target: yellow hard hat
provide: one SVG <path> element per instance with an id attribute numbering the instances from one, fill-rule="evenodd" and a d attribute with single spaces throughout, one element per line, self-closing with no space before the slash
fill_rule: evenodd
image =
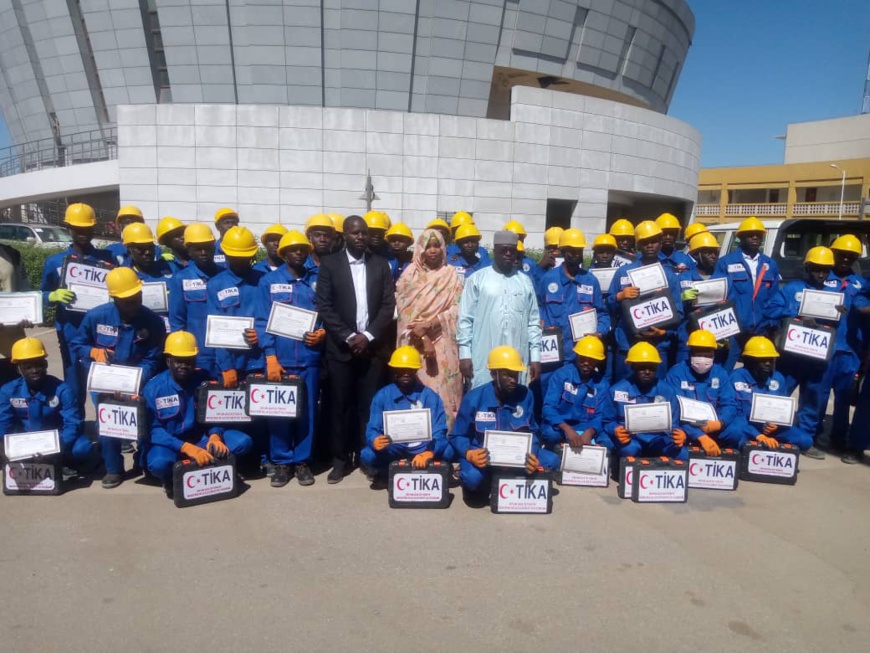
<path id="1" fill-rule="evenodd" d="M 122 232 L 122 245 L 137 244 L 154 244 L 154 237 L 152 231 L 146 224 L 137 222 L 127 225 Z"/>
<path id="2" fill-rule="evenodd" d="M 11 363 L 17 364 L 23 361 L 41 358 L 46 358 L 47 354 L 43 343 L 38 339 L 30 337 L 26 337 L 16 341 L 11 348 Z"/>
<path id="3" fill-rule="evenodd" d="M 301 245 L 307 247 L 309 253 L 313 249 L 312 245 L 306 235 L 297 230 L 290 230 L 281 237 L 278 247 L 278 253 L 282 254 L 284 249 L 288 247 Z"/>
<path id="4" fill-rule="evenodd" d="M 777 351 L 772 341 L 765 337 L 761 336 L 753 336 L 747 341 L 742 353 L 743 357 L 764 358 L 777 358 L 781 355 Z"/>
<path id="5" fill-rule="evenodd" d="M 449 232 L 451 230 L 450 226 L 444 219 L 440 218 L 435 218 L 426 225 L 425 229 L 443 229 Z"/>
<path id="6" fill-rule="evenodd" d="M 766 229 L 761 221 L 756 216 L 752 216 L 745 219 L 739 226 L 736 232 L 739 235 L 745 232 L 766 232 Z"/>
<path id="7" fill-rule="evenodd" d="M 714 248 L 718 250 L 720 248 L 720 244 L 714 235 L 710 232 L 702 232 L 697 234 L 689 240 L 689 251 L 693 252 L 699 249 L 708 248 Z"/>
<path id="8" fill-rule="evenodd" d="M 611 247 L 616 248 L 617 244 L 615 239 L 612 235 L 608 234 L 602 234 L 595 238 L 593 245 L 593 250 L 600 247 Z"/>
<path id="9" fill-rule="evenodd" d="M 95 226 L 96 220 L 95 214 L 93 208 L 89 205 L 82 203 L 75 203 L 70 205 L 66 208 L 64 222 L 70 226 L 86 228 Z"/>
<path id="10" fill-rule="evenodd" d="M 654 222 L 662 229 L 682 229 L 681 223 L 677 217 L 667 212 L 660 215 Z"/>
<path id="11" fill-rule="evenodd" d="M 547 229 L 544 233 L 544 240 L 545 246 L 559 246 L 559 241 L 562 234 L 565 230 L 563 228 L 556 226 Z"/>
<path id="12" fill-rule="evenodd" d="M 363 218 L 369 229 L 378 229 L 386 231 L 390 228 L 391 224 L 387 215 L 380 211 L 373 210 L 364 214 Z"/>
<path id="13" fill-rule="evenodd" d="M 137 207 L 132 205 L 128 205 L 120 208 L 116 216 L 116 225 L 122 217 L 128 217 L 133 216 L 145 220 L 142 211 Z"/>
<path id="14" fill-rule="evenodd" d="M 170 216 L 166 216 L 158 222 L 157 229 L 157 241 L 162 244 L 164 236 L 178 229 L 185 228 L 185 225 L 178 219 Z"/>
<path id="15" fill-rule="evenodd" d="M 570 247 L 571 248 L 585 248 L 587 244 L 584 233 L 578 229 L 571 228 L 563 231 L 559 239 L 558 244 L 560 248 Z"/>
<path id="16" fill-rule="evenodd" d="M 653 238 L 662 234 L 662 229 L 656 222 L 647 220 L 639 223 L 635 229 L 635 238 L 639 241 Z"/>
<path id="17" fill-rule="evenodd" d="M 469 223 L 461 226 L 457 229 L 454 237 L 454 241 L 457 242 L 464 239 L 471 238 L 481 239 L 481 234 L 475 224 Z"/>
<path id="18" fill-rule="evenodd" d="M 603 343 L 600 339 L 594 336 L 585 336 L 578 340 L 575 344 L 573 351 L 576 355 L 600 361 L 604 361 L 606 357 Z"/>
<path id="19" fill-rule="evenodd" d="M 806 254 L 804 260 L 804 264 L 810 263 L 822 266 L 834 266 L 834 259 L 832 250 L 826 247 L 818 246 L 810 249 Z"/>
<path id="20" fill-rule="evenodd" d="M 690 224 L 686 227 L 684 232 L 684 236 L 687 242 L 691 240 L 694 236 L 700 233 L 708 231 L 706 224 L 695 222 Z"/>
<path id="21" fill-rule="evenodd" d="M 277 223 L 266 228 L 261 235 L 260 240 L 261 244 L 265 246 L 268 235 L 269 236 L 275 235 L 273 236 L 283 237 L 288 231 L 288 229 L 282 225 Z"/>
<path id="22" fill-rule="evenodd" d="M 258 247 L 256 240 L 252 232 L 244 226 L 232 226 L 225 234 L 221 242 L 221 247 L 226 256 L 233 257 L 252 257 L 256 254 Z"/>
<path id="23" fill-rule="evenodd" d="M 192 333 L 185 331 L 175 331 L 166 337 L 164 345 L 164 354 L 182 358 L 191 358 L 197 356 L 199 352 L 196 338 Z"/>
<path id="24" fill-rule="evenodd" d="M 651 343 L 641 341 L 635 344 L 628 350 L 625 361 L 628 363 L 648 363 L 661 364 L 662 360 L 658 350 Z"/>
<path id="25" fill-rule="evenodd" d="M 688 347 L 708 348 L 717 349 L 717 341 L 714 334 L 705 330 L 695 330 L 689 336 L 687 342 Z"/>
<path id="26" fill-rule="evenodd" d="M 470 223 L 474 224 L 474 220 L 470 214 L 464 211 L 458 211 L 452 216 L 450 224 L 451 229 L 456 229 L 465 224 Z"/>
<path id="27" fill-rule="evenodd" d="M 321 213 L 311 216 L 306 222 L 304 228 L 306 233 L 313 228 L 320 228 L 335 229 L 335 224 L 329 216 Z"/>
<path id="28" fill-rule="evenodd" d="M 849 234 L 838 237 L 831 245 L 829 249 L 850 252 L 860 256 L 862 253 L 862 245 L 860 240 L 856 236 Z"/>
<path id="29" fill-rule="evenodd" d="M 634 227 L 630 221 L 623 218 L 615 221 L 610 228 L 609 234 L 613 236 L 634 236 L 635 232 Z"/>
<path id="30" fill-rule="evenodd" d="M 142 288 L 142 281 L 130 267 L 118 267 L 109 271 L 106 276 L 105 283 L 110 297 L 117 298 L 127 298 L 141 292 Z"/>
<path id="31" fill-rule="evenodd" d="M 487 369 L 492 370 L 506 370 L 518 372 L 522 372 L 526 369 L 524 364 L 518 351 L 511 346 L 504 345 L 496 347 L 490 351 L 488 358 Z"/>
<path id="32" fill-rule="evenodd" d="M 525 248 L 523 243 L 520 239 L 517 243 L 516 248 L 517 252 L 521 253 L 525 253 Z"/>
<path id="33" fill-rule="evenodd" d="M 398 237 L 403 237 L 411 240 L 412 242 L 414 239 L 413 234 L 410 228 L 404 222 L 399 222 L 392 225 L 386 232 L 386 239 Z"/>
<path id="34" fill-rule="evenodd" d="M 193 244 L 211 243 L 215 242 L 215 237 L 210 226 L 203 223 L 194 223 L 187 226 L 184 233 L 184 245 Z"/>
<path id="35" fill-rule="evenodd" d="M 336 213 L 331 213 L 326 215 L 329 217 L 333 224 L 335 230 L 339 233 L 343 233 L 344 216 Z"/>
<path id="36" fill-rule="evenodd" d="M 412 346 L 403 346 L 396 349 L 392 354 L 387 365 L 392 368 L 409 369 L 413 369 L 417 370 L 422 368 L 423 364 L 421 356 L 417 349 Z"/>
<path id="37" fill-rule="evenodd" d="M 234 209 L 228 208 L 222 208 L 215 212 L 214 219 L 215 225 L 221 219 L 227 217 L 232 217 L 239 218 L 238 213 Z"/>
<path id="38" fill-rule="evenodd" d="M 503 231 L 508 231 L 516 234 L 519 236 L 524 237 L 528 234 L 525 229 L 521 223 L 516 220 L 509 220 L 502 228 Z"/>

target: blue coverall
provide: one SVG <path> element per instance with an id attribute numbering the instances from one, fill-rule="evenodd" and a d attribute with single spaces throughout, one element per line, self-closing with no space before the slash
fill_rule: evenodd
<path id="1" fill-rule="evenodd" d="M 515 395 L 510 402 L 501 403 L 496 395 L 495 384 L 491 382 L 472 389 L 462 399 L 449 441 L 460 464 L 460 479 L 463 488 L 471 492 L 488 491 L 491 478 L 491 467 L 478 468 L 465 458 L 469 450 L 483 448 L 485 430 L 532 432 L 532 452 L 538 459 L 539 465 L 548 470 L 556 470 L 561 463 L 557 455 L 541 448 L 537 435 L 538 425 L 534 416 L 534 403 L 531 391 L 526 386 L 518 386 Z"/>
<path id="2" fill-rule="evenodd" d="M 447 262 L 451 265 L 457 268 L 457 274 L 463 283 L 470 275 L 479 270 L 491 266 L 492 262 L 488 255 L 485 259 L 483 255 L 487 251 L 482 248 L 478 248 L 477 261 L 473 264 L 469 264 L 465 258 L 458 251 L 450 254 L 448 245 L 448 253 Z"/>
<path id="3" fill-rule="evenodd" d="M 633 376 L 616 383 L 610 387 L 608 397 L 604 404 L 603 421 L 605 433 L 611 438 L 615 450 L 620 457 L 631 456 L 665 456 L 682 460 L 688 460 L 688 450 L 686 446 L 679 447 L 675 444 L 671 431 L 664 431 L 644 433 L 632 433 L 630 442 L 625 445 L 621 444 L 615 435 L 616 427 L 625 425 L 625 405 L 668 402 L 671 406 L 671 429 L 682 428 L 679 423 L 679 406 L 673 388 L 665 381 L 659 379 L 645 392 L 641 392 Z"/>
<path id="4" fill-rule="evenodd" d="M 214 261 L 217 266 L 223 269 L 227 268 L 226 267 L 226 256 L 222 248 L 221 240 L 220 238 L 216 240 L 215 245 Z"/>
<path id="5" fill-rule="evenodd" d="M 702 375 L 698 374 L 691 369 L 689 362 L 685 361 L 677 364 L 668 373 L 666 381 L 676 395 L 711 404 L 716 411 L 718 419 L 723 425 L 723 429 L 733 421 L 737 412 L 736 397 L 727 372 L 721 365 L 715 363 L 709 371 Z M 690 442 L 695 443 L 705 434 L 699 427 L 687 422 L 683 422 L 680 427 L 687 435 Z M 721 435 L 713 435 L 713 439 L 718 439 Z"/>
<path id="6" fill-rule="evenodd" d="M 278 266 L 274 266 L 269 262 L 268 257 L 256 263 L 252 267 L 252 269 L 263 273 L 264 275 L 274 271 L 283 266 L 283 264 Z"/>
<path id="7" fill-rule="evenodd" d="M 231 269 L 224 269 L 207 282 L 207 315 L 250 317 L 255 316 L 259 300 L 258 284 L 264 275 L 260 272 L 252 269 L 243 278 L 238 276 Z M 236 369 L 239 381 L 244 380 L 248 373 L 264 369 L 264 359 L 261 345 L 259 343 L 249 349 L 230 349 L 220 348 L 215 350 L 216 372 L 220 373 Z"/>
<path id="8" fill-rule="evenodd" d="M 58 430 L 60 438 L 63 464 L 78 468 L 94 466 L 99 459 L 98 452 L 82 431 L 83 420 L 76 396 L 70 388 L 57 377 L 47 376 L 41 388 L 32 394 L 23 377 L 12 381 L 0 387 L 0 438 L 8 434 L 47 430 Z"/>
<path id="9" fill-rule="evenodd" d="M 319 271 L 319 263 L 315 261 L 313 254 L 309 254 L 305 261 L 304 266 L 308 274 L 312 276 L 315 281 Z"/>
<path id="10" fill-rule="evenodd" d="M 492 265 L 492 260 L 487 249 L 484 247 L 480 246 L 477 251 L 477 255 L 483 267 L 486 267 Z M 446 252 L 448 263 L 452 260 L 454 255 L 458 256 L 461 260 L 461 248 L 455 242 L 447 245 Z"/>
<path id="11" fill-rule="evenodd" d="M 175 462 L 184 458 L 181 454 L 182 444 L 189 443 L 205 449 L 210 435 L 218 433 L 231 453 L 238 457 L 245 455 L 251 450 L 252 444 L 251 438 L 243 432 L 214 425 L 203 425 L 196 422 L 196 392 L 201 383 L 209 378 L 203 371 L 197 371 L 184 386 L 175 382 L 170 370 L 166 370 L 149 381 L 143 391 L 146 407 L 146 415 L 150 430 L 150 445 L 147 456 L 147 466 L 150 473 L 167 485 L 172 484 L 172 471 Z"/>
<path id="12" fill-rule="evenodd" d="M 385 474 L 391 461 L 403 459 L 410 459 L 424 451 L 433 451 L 435 460 L 448 462 L 453 459 L 453 451 L 447 439 L 447 429 L 446 416 L 442 400 L 435 392 L 418 381 L 410 394 L 404 394 L 394 382 L 380 389 L 374 396 L 366 429 L 366 446 L 361 450 L 360 459 L 362 465 L 379 473 Z M 380 451 L 373 450 L 373 440 L 384 433 L 383 411 L 418 409 L 430 409 L 432 439 L 428 441 L 401 443 L 392 443 Z"/>
<path id="13" fill-rule="evenodd" d="M 613 450 L 613 442 L 605 432 L 603 426 L 603 405 L 609 398 L 609 384 L 602 370 L 584 383 L 575 363 L 568 363 L 552 374 L 543 403 L 543 421 L 541 431 L 541 440 L 547 449 L 554 450 L 567 441 L 564 432 L 557 426 L 562 423 L 567 423 L 580 435 L 589 428 L 595 429 L 596 433 L 592 442 L 609 450 Z"/>
<path id="14" fill-rule="evenodd" d="M 696 267 L 696 262 L 689 254 L 675 249 L 668 256 L 662 251 L 660 251 L 658 257 L 663 266 L 671 270 L 675 275 L 679 275 Z"/>
<path id="15" fill-rule="evenodd" d="M 730 383 L 734 389 L 737 402 L 737 416 L 725 428 L 719 439 L 719 445 L 739 449 L 748 441 L 754 439 L 763 432 L 764 424 L 749 421 L 753 394 L 757 392 L 777 396 L 789 396 L 783 375 L 776 370 L 761 387 L 746 367 L 738 369 L 731 373 Z M 771 436 L 780 442 L 794 445 L 803 450 L 809 449 L 813 442 L 813 435 L 796 426 L 788 427 L 780 426 Z"/>
<path id="16" fill-rule="evenodd" d="M 675 362 L 679 363 L 689 359 L 689 349 L 687 345 L 689 321 L 690 316 L 695 310 L 690 302 L 686 302 L 683 306 L 684 317 L 678 328 L 676 339 L 676 353 Z M 714 271 L 710 276 L 705 278 L 700 272 L 696 266 L 681 273 L 678 277 L 681 292 L 692 289 L 694 282 L 723 278 L 725 274 Z M 716 350 L 714 361 L 723 365 L 727 360 L 729 347 L 722 347 Z"/>
<path id="17" fill-rule="evenodd" d="M 394 282 L 397 282 L 404 270 L 411 264 L 413 257 L 410 258 L 406 261 L 400 263 L 396 257 L 392 256 L 387 257 L 391 272 Z"/>
<path id="18" fill-rule="evenodd" d="M 196 338 L 198 345 L 197 367 L 204 370 L 214 379 L 219 375 L 216 367 L 214 349 L 204 346 L 208 311 L 207 300 L 207 283 L 211 277 L 201 270 L 194 262 L 190 262 L 185 268 L 174 275 L 169 283 L 169 324 L 172 332 L 182 330 L 192 333 Z"/>
<path id="19" fill-rule="evenodd" d="M 114 302 L 108 302 L 87 312 L 72 342 L 72 350 L 87 372 L 92 362 L 91 349 L 98 348 L 113 351 L 110 362 L 120 365 L 142 368 L 142 384 L 148 381 L 163 364 L 163 344 L 166 334 L 162 318 L 144 306 L 130 324 L 123 322 Z M 121 475 L 124 471 L 124 463 L 121 451 L 123 443 L 121 439 L 101 436 L 99 440 L 102 454 L 107 473 Z M 94 395 L 93 400 L 96 407 L 98 399 Z"/>
<path id="20" fill-rule="evenodd" d="M 131 259 L 128 251 L 128 247 L 121 242 L 114 242 L 105 247 L 105 250 L 111 254 L 113 259 L 113 263 L 119 266 L 123 266 L 132 267 Z M 155 245 L 155 260 L 161 260 L 162 249 L 160 245 Z"/>

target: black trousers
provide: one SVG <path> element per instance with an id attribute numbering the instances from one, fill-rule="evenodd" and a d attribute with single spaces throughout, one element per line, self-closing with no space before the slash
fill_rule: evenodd
<path id="1" fill-rule="evenodd" d="M 330 448 L 333 461 L 333 465 L 348 461 L 352 453 L 357 455 L 365 444 L 365 432 L 374 395 L 384 385 L 385 375 L 385 366 L 383 360 L 375 355 L 345 361 L 327 360 L 331 409 L 329 418 L 330 424 Z"/>

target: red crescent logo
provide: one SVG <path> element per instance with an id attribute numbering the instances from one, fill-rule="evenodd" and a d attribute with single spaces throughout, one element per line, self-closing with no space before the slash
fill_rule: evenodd
<path id="1" fill-rule="evenodd" d="M 501 484 L 499 488 L 499 496 L 503 499 L 507 499 L 508 497 L 509 496 L 505 495 L 504 490 L 506 490 L 508 486 L 507 484 Z"/>
<path id="2" fill-rule="evenodd" d="M 254 403 L 259 403 L 259 401 L 262 396 L 262 391 L 256 388 L 254 388 L 251 393 L 251 402 Z"/>
<path id="3" fill-rule="evenodd" d="M 396 486 L 398 490 L 404 491 L 406 489 L 407 485 L 407 481 L 404 477 L 399 477 L 396 482 Z"/>
<path id="4" fill-rule="evenodd" d="M 633 469 L 629 469 L 626 473 L 625 480 L 625 484 L 628 485 L 632 485 L 633 483 Z"/>
<path id="5" fill-rule="evenodd" d="M 193 474 L 189 474 L 185 482 L 188 488 L 194 488 L 196 479 L 195 478 Z"/>
<path id="6" fill-rule="evenodd" d="M 759 454 L 756 453 L 751 456 L 751 460 L 753 464 L 757 465 L 761 464 L 756 459 Z"/>
<path id="7" fill-rule="evenodd" d="M 637 308 L 633 309 L 632 310 L 632 314 L 636 319 L 642 317 L 642 314 L 639 314 Z"/>
<path id="8" fill-rule="evenodd" d="M 696 463 L 692 463 L 690 466 L 689 470 L 691 475 L 695 476 L 700 474 L 700 471 L 696 471 L 696 469 L 700 466 Z"/>
<path id="9" fill-rule="evenodd" d="M 104 416 L 105 408 L 100 408 L 99 413 L 99 420 L 102 424 L 107 422 L 107 420 Z"/>
<path id="10" fill-rule="evenodd" d="M 645 480 L 646 482 L 649 478 L 649 474 L 642 474 L 640 477 L 640 487 L 643 489 L 649 489 L 647 488 L 651 486 L 646 485 Z"/>
<path id="11" fill-rule="evenodd" d="M 794 329 L 789 329 L 788 333 L 787 331 L 787 336 L 790 341 L 791 341 L 795 340 L 800 338 L 799 337 Z M 792 337 L 793 334 L 795 334 L 795 337 Z"/>
<path id="12" fill-rule="evenodd" d="M 69 276 L 72 278 L 78 278 L 80 275 L 80 271 L 78 267 L 76 266 L 71 266 L 69 269 Z"/>
<path id="13" fill-rule="evenodd" d="M 208 398 L 207 402 L 208 408 L 213 409 L 217 407 L 213 404 L 213 400 L 216 399 L 216 395 L 210 395 Z"/>

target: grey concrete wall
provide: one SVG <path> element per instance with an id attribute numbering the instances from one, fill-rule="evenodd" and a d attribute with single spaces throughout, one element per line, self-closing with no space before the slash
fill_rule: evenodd
<path id="1" fill-rule="evenodd" d="M 850 159 L 870 157 L 870 114 L 788 125 L 784 163 L 838 162 Z"/>

